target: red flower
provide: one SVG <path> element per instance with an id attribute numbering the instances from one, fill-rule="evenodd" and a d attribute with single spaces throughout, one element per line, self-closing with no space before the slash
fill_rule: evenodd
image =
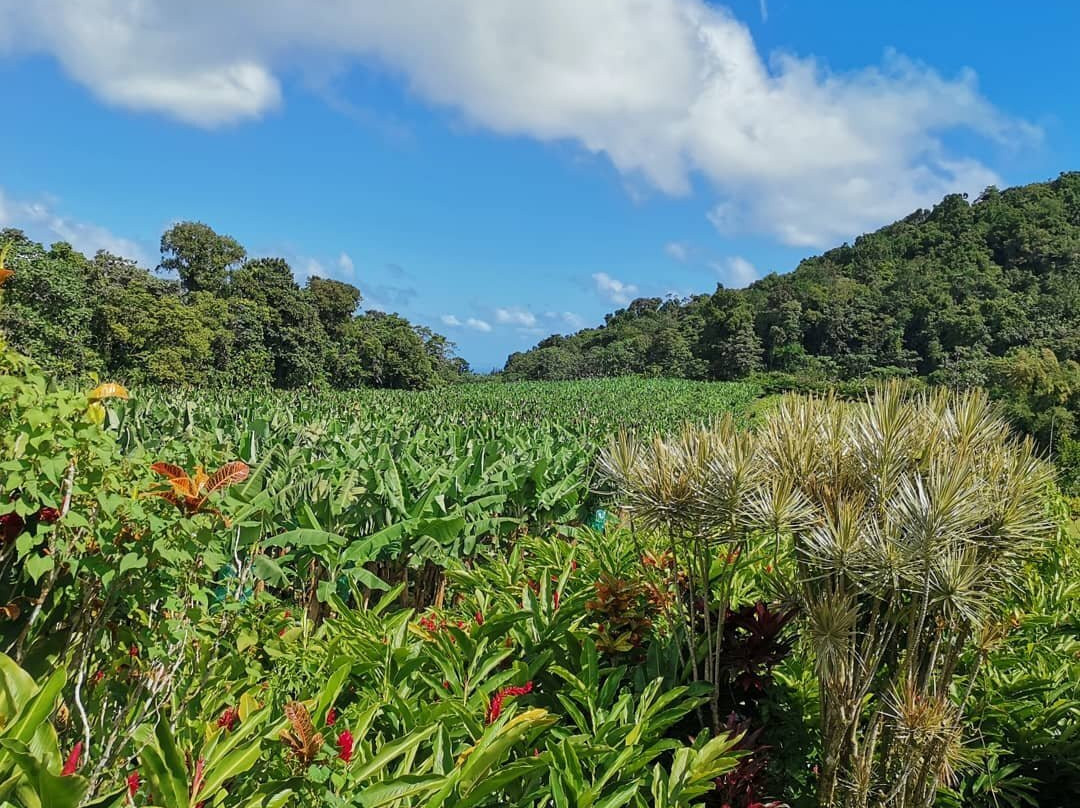
<path id="1" fill-rule="evenodd" d="M 278 637 L 283 637 L 286 632 L 286 628 L 281 628 L 278 633 Z"/>
<path id="2" fill-rule="evenodd" d="M 283 618 L 287 620 L 292 618 L 291 617 L 291 611 L 287 609 L 284 613 Z"/>
<path id="3" fill-rule="evenodd" d="M 344 762 L 349 763 L 352 757 L 354 740 L 350 731 L 347 729 L 340 733 L 337 739 L 338 754 L 338 758 Z"/>
<path id="4" fill-rule="evenodd" d="M 436 633 L 440 627 L 432 617 L 420 617 L 419 624 L 421 628 L 422 628 L 430 633 Z"/>
<path id="5" fill-rule="evenodd" d="M 330 707 L 326 715 L 326 723 L 328 726 L 332 726 L 335 724 L 337 716 L 336 711 L 334 707 Z"/>
<path id="6" fill-rule="evenodd" d="M 132 644 L 129 649 L 129 655 L 133 660 L 139 656 L 139 650 L 136 645 Z"/>
<path id="7" fill-rule="evenodd" d="M 138 771 L 136 770 L 129 774 L 126 779 L 129 799 L 132 802 L 141 784 L 141 779 Z"/>
<path id="8" fill-rule="evenodd" d="M 66 760 L 60 776 L 71 776 L 75 774 L 78 768 L 79 762 L 81 755 L 83 744 L 81 741 L 75 744 Z"/>
<path id="9" fill-rule="evenodd" d="M 475 621 L 478 626 L 482 626 L 484 623 L 484 619 L 483 615 L 481 611 L 477 611 L 474 616 Z"/>
<path id="10" fill-rule="evenodd" d="M 442 684 L 443 684 L 444 689 L 449 690 L 450 690 L 451 686 L 450 682 L 448 680 L 444 680 Z"/>
<path id="11" fill-rule="evenodd" d="M 560 601 L 560 595 L 558 590 L 552 590 L 552 597 L 553 607 L 556 611 L 559 607 Z"/>
<path id="12" fill-rule="evenodd" d="M 95 685 L 100 683 L 104 678 L 106 676 L 104 671 L 99 669 L 95 673 L 93 677 L 93 682 Z"/>
<path id="13" fill-rule="evenodd" d="M 239 719 L 237 708 L 227 707 L 222 713 L 217 722 L 218 728 L 223 728 L 227 731 L 231 731 Z"/>
<path id="14" fill-rule="evenodd" d="M 47 524 L 52 524 L 59 520 L 61 515 L 58 509 L 50 507 L 41 507 L 37 513 L 37 517 L 39 522 Z"/>
<path id="15" fill-rule="evenodd" d="M 13 542 L 25 527 L 25 523 L 21 516 L 14 512 L 11 512 L 0 515 L 0 535 L 5 545 Z"/>
<path id="16" fill-rule="evenodd" d="M 513 686 L 500 689 L 492 698 L 489 707 L 485 723 L 492 724 L 501 714 L 503 703 L 506 698 L 516 697 L 530 693 L 533 689 L 533 682 L 529 681 L 523 686 Z"/>

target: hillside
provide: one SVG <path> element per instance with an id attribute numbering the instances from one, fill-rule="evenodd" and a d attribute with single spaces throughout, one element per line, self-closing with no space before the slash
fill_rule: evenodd
<path id="1" fill-rule="evenodd" d="M 1047 416 L 1047 424 L 1024 424 L 1038 432 L 1074 418 L 1080 399 L 1080 343 L 1080 172 L 1070 172 L 1053 181 L 1003 190 L 988 188 L 974 203 L 959 195 L 948 196 L 931 210 L 919 210 L 902 220 L 803 262 L 787 275 L 770 274 L 743 290 L 724 289 L 682 300 L 643 298 L 607 316 L 602 326 L 544 339 L 534 349 L 509 356 L 503 373 L 511 379 L 559 379 L 632 374 L 730 380 L 764 372 L 787 375 L 807 384 L 885 375 L 916 376 L 940 383 L 1033 386 L 1035 377 L 1046 377 L 1060 411 Z M 1033 411 L 1049 407 L 1028 402 Z"/>

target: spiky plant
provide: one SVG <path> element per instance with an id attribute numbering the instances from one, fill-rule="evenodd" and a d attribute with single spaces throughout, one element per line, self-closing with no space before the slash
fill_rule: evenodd
<path id="1" fill-rule="evenodd" d="M 1015 440 L 982 392 L 951 393 L 942 390 L 909 398 L 895 384 L 878 388 L 864 403 L 846 404 L 831 398 L 787 398 L 759 434 L 769 481 L 760 509 L 783 512 L 794 497 L 801 502 L 799 519 L 773 521 L 772 528 L 791 537 L 796 570 L 790 581 L 790 596 L 802 608 L 815 654 L 821 697 L 823 758 L 818 799 L 821 806 L 910 808 L 932 805 L 939 786 L 949 778 L 961 752 L 963 706 L 982 656 L 972 648 L 995 625 L 1000 599 L 1015 582 L 1023 560 L 1041 549 L 1053 534 L 1044 506 L 1050 473 L 1029 442 Z"/>
<path id="2" fill-rule="evenodd" d="M 688 571 L 691 591 L 682 616 L 691 675 L 714 684 L 713 723 L 717 732 L 723 625 L 712 625 L 714 615 L 726 616 L 737 564 L 714 564 L 722 555 L 737 560 L 742 543 L 763 534 L 790 548 L 794 570 L 782 577 L 786 596 L 801 612 L 814 651 L 821 697 L 823 760 L 820 778 L 820 805 L 849 808 L 929 806 L 961 755 L 963 707 L 984 652 L 976 648 L 978 639 L 992 632 L 1002 596 L 1014 585 L 1022 562 L 1041 549 L 1053 534 L 1043 503 L 1052 474 L 1028 441 L 1018 442 L 982 392 L 906 394 L 898 384 L 882 385 L 859 404 L 828 397 L 786 397 L 756 433 L 739 432 L 728 418 L 708 428 L 687 428 L 675 438 L 644 443 L 624 434 L 614 439 L 600 459 L 601 472 L 615 484 L 638 527 L 663 531 L 671 538 L 671 552 Z"/>
<path id="3" fill-rule="evenodd" d="M 624 507 L 633 515 L 637 527 L 666 534 L 673 563 L 666 569 L 676 587 L 684 571 L 688 597 L 675 599 L 677 615 L 676 627 L 684 637 L 685 659 L 693 680 L 709 682 L 713 687 L 710 709 L 713 732 L 720 733 L 726 719 L 719 700 L 725 684 L 722 653 L 724 624 L 743 547 L 750 534 L 751 515 L 763 480 L 761 463 L 756 459 L 757 445 L 752 435 L 738 430 L 732 417 L 726 415 L 707 427 L 687 425 L 671 439 L 656 437 L 645 443 L 624 432 L 613 437 L 599 458 L 600 474 L 615 485 Z M 731 559 L 731 563 L 715 566 L 716 558 Z"/>

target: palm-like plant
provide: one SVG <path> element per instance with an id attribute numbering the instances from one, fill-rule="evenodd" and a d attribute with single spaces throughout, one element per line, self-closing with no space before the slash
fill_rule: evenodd
<path id="1" fill-rule="evenodd" d="M 928 806 L 961 757 L 963 707 L 985 650 L 998 633 L 997 613 L 1003 596 L 1017 582 L 1021 564 L 1054 536 L 1044 503 L 1052 473 L 1029 442 L 1016 441 L 982 392 L 905 395 L 898 385 L 885 385 L 856 405 L 829 397 L 785 398 L 756 434 L 740 434 L 726 421 L 709 430 L 686 430 L 680 439 L 643 445 L 625 436 L 613 442 L 602 458 L 602 472 L 616 481 L 627 507 L 646 526 L 668 530 L 675 550 L 687 559 L 699 593 L 726 610 L 734 564 L 709 580 L 714 558 L 751 536 L 766 533 L 791 547 L 795 571 L 782 579 L 786 595 L 802 612 L 814 652 L 821 697 L 823 757 L 819 804 L 847 808 Z M 714 627 L 717 639 L 706 641 L 704 678 L 719 686 L 715 657 L 722 627 Z M 699 642 L 693 635 L 698 619 L 692 612 L 687 621 L 693 676 L 698 677 Z M 718 611 L 705 605 L 703 618 Z"/>
<path id="2" fill-rule="evenodd" d="M 1051 470 L 1036 456 L 1031 443 L 1016 441 L 981 391 L 958 394 L 941 391 L 908 399 L 896 384 L 881 388 L 863 404 L 847 405 L 830 398 L 786 399 L 760 436 L 770 484 L 763 501 L 798 500 L 798 519 L 777 520 L 776 527 L 791 535 L 796 567 L 789 593 L 805 614 L 815 652 L 822 707 L 823 760 L 819 804 L 831 806 L 929 806 L 961 757 L 962 711 L 976 671 L 961 668 L 970 657 L 978 667 L 983 647 L 997 635 L 997 606 L 1017 578 L 1022 561 L 1041 548 L 1053 534 L 1044 503 Z"/>
<path id="3" fill-rule="evenodd" d="M 657 437 L 645 444 L 624 432 L 613 437 L 599 459 L 600 474 L 615 485 L 622 502 L 639 529 L 660 531 L 668 536 L 672 563 L 667 569 L 676 581 L 685 570 L 688 597 L 674 600 L 680 618 L 675 627 L 684 634 L 687 663 L 693 680 L 712 684 L 711 717 L 714 734 L 721 732 L 725 717 L 719 702 L 724 683 L 722 654 L 724 625 L 744 547 L 752 534 L 753 514 L 764 479 L 755 436 L 737 429 L 733 418 L 727 415 L 707 427 L 687 426 L 671 440 Z M 718 558 L 731 563 L 714 564 Z"/>

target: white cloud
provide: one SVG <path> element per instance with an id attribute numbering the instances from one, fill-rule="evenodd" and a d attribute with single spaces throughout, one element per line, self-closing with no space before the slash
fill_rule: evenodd
<path id="1" fill-rule="evenodd" d="M 355 268 L 353 260 L 349 254 L 343 251 L 340 254 L 337 260 L 337 265 L 340 271 L 348 276 L 353 276 Z"/>
<path id="2" fill-rule="evenodd" d="M 669 242 L 664 249 L 667 255 L 677 261 L 684 262 L 688 260 L 690 251 L 687 244 L 679 242 Z"/>
<path id="3" fill-rule="evenodd" d="M 980 94 L 972 71 L 946 77 L 927 66 L 888 52 L 881 65 L 835 74 L 812 59 L 785 52 L 762 56 L 747 27 L 728 11 L 702 0 L 545 0 L 444 0 L 434 7 L 426 0 L 309 3 L 302 0 L 234 0 L 224 5 L 203 0 L 178 3 L 167 0 L 0 0 L 0 49 L 51 53 L 68 73 L 108 103 L 163 113 L 197 125 L 214 126 L 263 116 L 282 102 L 278 75 L 336 65 L 341 71 L 358 64 L 399 74 L 417 96 L 458 113 L 469 123 L 498 133 L 574 143 L 613 162 L 628 188 L 650 186 L 668 194 L 688 193 L 695 175 L 706 178 L 718 198 L 710 217 L 720 228 L 771 234 L 792 245 L 824 245 L 910 212 L 951 191 L 977 192 L 998 178 L 987 166 L 944 145 L 943 134 L 963 129 L 998 143 L 1024 143 L 1039 135 L 1034 127 L 1003 115 Z"/>
<path id="4" fill-rule="evenodd" d="M 511 308 L 499 308 L 495 309 L 495 316 L 496 322 L 503 324 L 512 324 L 530 328 L 535 326 L 537 321 L 535 315 L 528 311 L 519 307 L 513 307 Z"/>
<path id="5" fill-rule="evenodd" d="M 567 311 L 561 312 L 555 312 L 546 312 L 544 316 L 548 319 L 558 321 L 575 330 L 581 329 L 584 325 L 584 321 L 582 317 L 575 313 Z"/>
<path id="6" fill-rule="evenodd" d="M 92 256 L 99 250 L 105 250 L 116 255 L 133 259 L 144 265 L 149 263 L 146 250 L 136 241 L 116 235 L 100 225 L 77 220 L 59 213 L 55 210 L 56 200 L 42 200 L 34 201 L 11 198 L 0 188 L 0 226 L 24 230 L 29 237 L 48 243 L 55 241 L 66 241 L 85 255 Z"/>
<path id="7" fill-rule="evenodd" d="M 710 266 L 725 280 L 725 284 L 730 288 L 744 288 L 759 278 L 761 274 L 754 264 L 740 256 L 733 256 L 720 261 L 711 262 Z"/>
<path id="8" fill-rule="evenodd" d="M 627 283 L 612 277 L 606 273 L 600 272 L 592 275 L 596 291 L 611 302 L 621 305 L 628 304 L 638 292 L 638 286 Z"/>
<path id="9" fill-rule="evenodd" d="M 463 322 L 457 317 L 451 314 L 444 314 L 439 318 L 443 324 L 449 327 L 463 327 L 483 333 L 487 333 L 492 331 L 492 326 L 487 322 L 481 319 L 470 317 Z"/>
<path id="10" fill-rule="evenodd" d="M 292 262 L 297 279 L 301 285 L 308 279 L 312 277 L 329 278 L 330 276 L 321 262 L 314 258 L 308 257 L 300 257 Z"/>
<path id="11" fill-rule="evenodd" d="M 486 321 L 479 319 L 470 317 L 465 322 L 466 327 L 481 332 L 486 333 L 492 331 L 492 326 Z"/>

